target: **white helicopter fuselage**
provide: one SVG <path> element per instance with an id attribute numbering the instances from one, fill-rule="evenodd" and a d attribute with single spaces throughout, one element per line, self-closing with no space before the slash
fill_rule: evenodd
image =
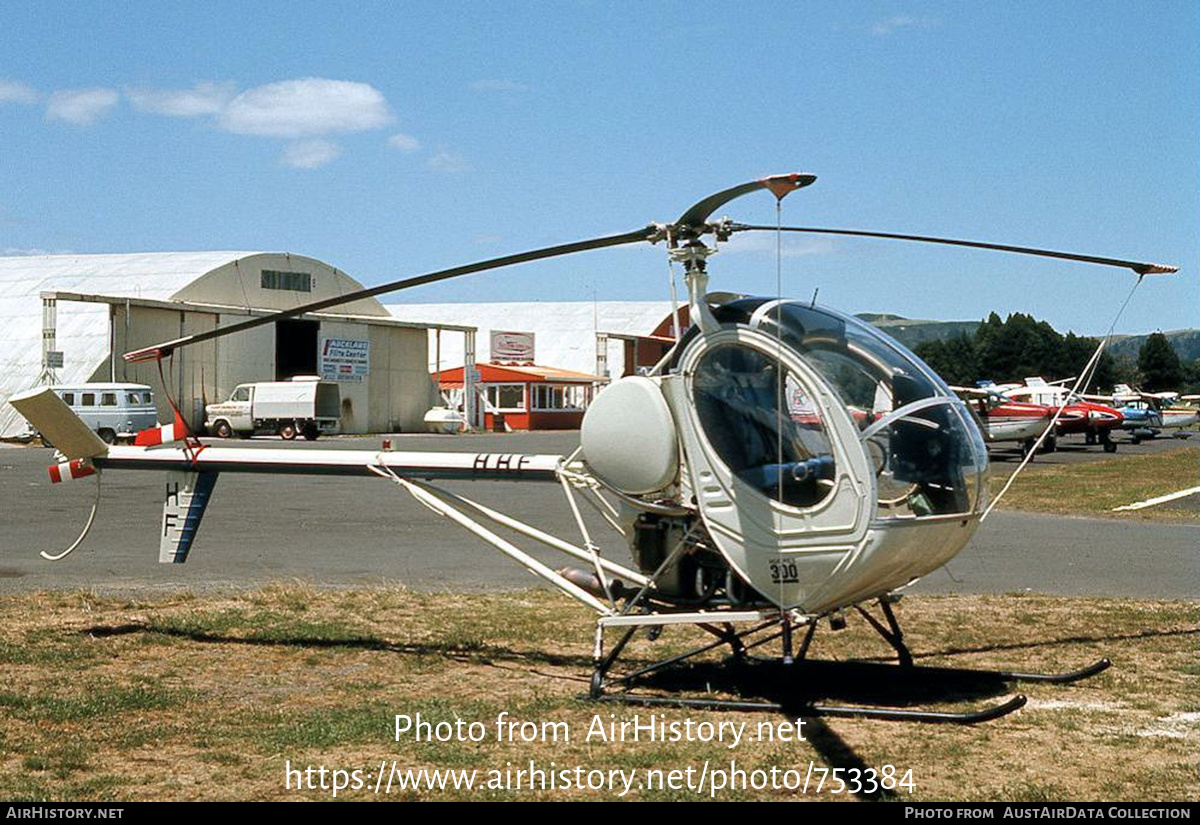
<path id="1" fill-rule="evenodd" d="M 986 450 L 965 406 L 913 354 L 856 320 L 827 309 L 748 298 L 716 309 L 719 315 L 740 321 L 696 333 L 655 376 L 623 378 L 599 395 L 583 421 L 583 456 L 598 478 L 626 493 L 691 508 L 696 522 L 684 518 L 675 533 L 681 537 L 703 526 L 703 544 L 719 551 L 730 571 L 758 596 L 779 607 L 816 615 L 895 591 L 944 564 L 964 547 L 976 528 L 983 505 Z M 635 479 L 629 468 L 647 464 L 665 469 L 652 480 Z M 656 421 L 647 438 L 643 422 Z M 703 585 L 687 595 L 701 597 Z M 661 560 L 654 555 L 642 570 Z"/>

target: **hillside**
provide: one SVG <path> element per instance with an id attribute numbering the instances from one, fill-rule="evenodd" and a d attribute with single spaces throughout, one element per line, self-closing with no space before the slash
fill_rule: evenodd
<path id="1" fill-rule="evenodd" d="M 1186 363 L 1200 358 L 1200 330 L 1194 329 L 1167 331 L 1163 333 L 1182 361 Z M 1135 335 L 1131 336 L 1115 335 L 1110 345 L 1110 351 L 1115 356 L 1128 356 L 1136 359 L 1140 349 L 1148 335 Z"/>
<path id="2" fill-rule="evenodd" d="M 859 313 L 857 317 L 870 323 L 888 334 L 910 349 L 926 341 L 952 338 L 964 332 L 973 336 L 981 321 L 939 321 L 908 319 L 896 315 L 881 313 Z"/>
<path id="3" fill-rule="evenodd" d="M 963 332 L 973 336 L 981 321 L 940 321 L 908 319 L 893 314 L 881 313 L 859 313 L 857 317 L 868 322 L 889 334 L 910 349 L 925 341 L 952 338 Z M 1163 332 L 1182 361 L 1190 362 L 1200 358 L 1200 329 L 1185 329 Z M 1137 335 L 1115 335 L 1110 345 L 1110 352 L 1114 357 L 1127 356 L 1135 359 L 1148 334 Z"/>

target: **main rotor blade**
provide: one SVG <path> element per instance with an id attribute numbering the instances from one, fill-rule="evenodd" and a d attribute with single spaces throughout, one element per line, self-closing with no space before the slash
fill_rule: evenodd
<path id="1" fill-rule="evenodd" d="M 123 357 L 128 362 L 133 363 L 153 360 L 168 355 L 176 349 L 194 344 L 357 300 L 497 268 L 584 251 L 650 240 L 658 228 L 652 225 L 639 230 L 548 247 L 468 264 L 395 281 L 339 295 L 199 333 L 182 337 L 153 346 L 125 353 Z"/>
<path id="2" fill-rule="evenodd" d="M 773 176 L 742 184 L 711 195 L 691 206 L 679 219 L 674 226 L 698 229 L 704 225 L 713 212 L 733 199 L 760 189 L 768 189 L 780 200 L 792 191 L 812 184 L 816 179 L 815 174 L 794 174 Z"/>
<path id="3" fill-rule="evenodd" d="M 1086 255 L 1010 245 L 946 238 L 855 230 L 803 227 L 779 227 L 764 225 L 733 224 L 730 228 L 734 231 L 781 231 L 790 232 L 901 240 L 958 246 L 1040 256 L 1130 269 L 1140 275 L 1157 274 L 1170 274 L 1179 271 L 1176 266 Z"/>

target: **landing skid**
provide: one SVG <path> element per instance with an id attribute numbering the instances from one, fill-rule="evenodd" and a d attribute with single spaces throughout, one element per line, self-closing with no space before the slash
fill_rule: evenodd
<path id="1" fill-rule="evenodd" d="M 861 607 L 857 609 L 877 632 L 896 650 L 898 663 L 809 661 L 806 656 L 820 618 L 767 612 L 731 614 L 726 617 L 740 621 L 756 620 L 748 629 L 737 631 L 732 621 L 721 621 L 715 613 L 623 616 L 599 620 L 591 688 L 583 698 L 598 702 L 636 706 L 728 711 L 764 711 L 802 717 L 852 718 L 944 724 L 976 724 L 1001 718 L 1023 707 L 1028 699 L 1020 693 L 969 711 L 946 711 L 894 705 L 899 694 L 910 693 L 913 705 L 933 700 L 956 701 L 993 697 L 1015 682 L 1066 684 L 1095 676 L 1112 665 L 1106 658 L 1080 669 L 1061 673 L 1045 673 L 916 666 L 888 601 L 880 602 L 886 625 Z M 664 624 L 694 624 L 716 637 L 713 642 L 639 668 L 624 675 L 611 675 L 611 670 L 639 628 L 649 627 L 655 635 Z M 874 704 L 837 704 L 819 700 L 820 689 L 857 695 L 887 693 L 889 700 Z M 748 651 L 778 639 L 782 641 L 782 655 L 777 659 L 754 657 Z M 603 656 L 604 627 L 618 624 L 625 632 L 610 652 Z M 732 654 L 722 663 L 694 662 L 695 657 L 728 645 Z M 685 694 L 724 692 L 764 698 L 719 699 Z M 803 630 L 799 650 L 792 654 L 792 636 Z"/>
<path id="2" fill-rule="evenodd" d="M 975 724 L 998 719 L 1015 711 L 1027 704 L 1027 697 L 1019 693 L 1003 703 L 968 712 L 948 712 L 910 709 L 816 704 L 802 704 L 794 707 L 776 702 L 765 702 L 713 700 L 650 696 L 633 694 L 604 694 L 594 699 L 601 702 L 636 706 L 671 707 L 690 709 L 751 712 L 756 711 L 776 712 L 801 717 L 853 718 L 930 723 Z"/>

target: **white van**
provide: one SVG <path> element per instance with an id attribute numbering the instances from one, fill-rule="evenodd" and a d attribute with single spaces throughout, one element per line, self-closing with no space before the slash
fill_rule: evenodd
<path id="1" fill-rule="evenodd" d="M 84 383 L 73 385 L 58 385 L 51 388 L 104 442 L 112 444 L 121 439 L 132 440 L 139 431 L 156 426 L 157 414 L 152 390 L 149 385 L 116 383 Z"/>

